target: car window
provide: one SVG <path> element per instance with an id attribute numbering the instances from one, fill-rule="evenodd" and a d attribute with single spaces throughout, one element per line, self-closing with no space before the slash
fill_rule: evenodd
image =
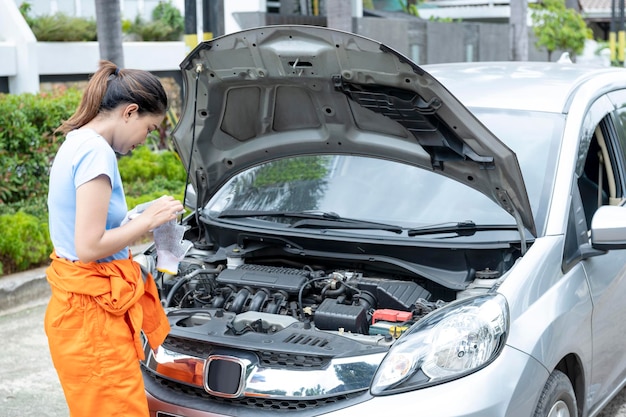
<path id="1" fill-rule="evenodd" d="M 626 121 L 626 90 L 619 90 L 609 94 L 609 97 L 615 106 L 616 108 L 613 119 L 613 125 L 615 129 L 615 134 L 618 140 L 615 142 L 616 153 L 621 164 L 617 164 L 616 168 L 616 172 L 622 180 L 617 185 L 626 184 Z M 625 192 L 623 190 L 620 196 L 624 196 Z"/>
<path id="2" fill-rule="evenodd" d="M 588 120 L 581 132 L 578 161 L 576 169 L 577 180 L 586 219 L 588 229 L 590 229 L 591 221 L 593 215 L 599 206 L 608 204 L 615 205 L 620 203 L 624 196 L 624 177 L 623 173 L 624 157 L 622 142 L 611 113 L 607 114 L 596 124 Z"/>
<path id="3" fill-rule="evenodd" d="M 514 151 L 518 159 L 535 219 L 535 225 L 540 236 L 544 227 L 554 184 L 554 179 L 558 152 L 563 132 L 565 119 L 563 115 L 551 113 L 519 111 L 484 109 L 472 109 L 475 115 L 502 141 Z"/>
<path id="4" fill-rule="evenodd" d="M 599 206 L 608 204 L 610 192 L 609 187 L 610 182 L 605 164 L 605 157 L 606 153 L 602 150 L 607 148 L 599 125 L 594 131 L 592 135 L 581 140 L 581 147 L 579 151 L 579 162 L 577 167 L 578 183 L 579 192 L 580 191 L 588 229 L 590 228 L 592 216 Z"/>

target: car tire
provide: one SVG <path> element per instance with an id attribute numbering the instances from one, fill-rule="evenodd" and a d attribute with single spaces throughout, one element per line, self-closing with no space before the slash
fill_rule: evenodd
<path id="1" fill-rule="evenodd" d="M 539 399 L 534 415 L 534 417 L 578 417 L 578 412 L 575 394 L 571 383 L 568 377 L 560 371 L 555 370 L 550 375 L 544 387 Z"/>

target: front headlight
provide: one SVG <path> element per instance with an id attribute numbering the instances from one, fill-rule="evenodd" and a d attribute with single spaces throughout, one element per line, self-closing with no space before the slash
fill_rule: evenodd
<path id="1" fill-rule="evenodd" d="M 371 385 L 371 394 L 376 395 L 386 395 L 416 389 L 454 379 L 471 373 L 485 366 L 497 357 L 504 345 L 509 326 L 508 305 L 503 295 L 494 293 L 454 302 L 430 314 L 407 331 L 391 348 L 378 368 Z"/>

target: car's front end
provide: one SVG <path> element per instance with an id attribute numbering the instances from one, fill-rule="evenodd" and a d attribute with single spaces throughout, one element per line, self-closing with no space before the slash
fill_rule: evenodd
<path id="1" fill-rule="evenodd" d="M 472 374 L 437 385 L 390 395 L 374 396 L 367 389 L 343 395 L 318 395 L 314 391 L 289 399 L 281 399 L 277 396 L 261 397 L 243 397 L 231 399 L 212 396 L 201 388 L 192 388 L 187 384 L 176 382 L 170 378 L 163 378 L 150 371 L 144 371 L 144 378 L 152 416 L 168 417 L 273 416 L 285 414 L 300 416 L 332 415 L 337 417 L 358 415 L 371 416 L 384 415 L 391 413 L 398 416 L 425 415 L 436 417 L 458 416 L 463 417 L 505 416 L 518 417 L 532 415 L 537 399 L 536 387 L 527 382 L 547 379 L 547 371 L 539 362 L 519 350 L 505 346 L 491 366 L 485 367 Z M 308 372 L 300 369 L 296 380 L 277 384 L 301 388 L 307 386 Z"/>
<path id="2" fill-rule="evenodd" d="M 154 351 L 148 348 L 142 366 L 151 411 L 154 416 L 268 416 L 288 412 L 297 415 L 375 415 L 391 411 L 399 416 L 417 413 L 430 416 L 529 416 L 536 405 L 538 390 L 526 381 L 547 378 L 548 371 L 528 353 L 506 344 L 512 324 L 508 298 L 497 290 L 536 240 L 535 209 L 540 226 L 545 219 L 545 193 L 555 170 L 550 162 L 558 150 L 556 137 L 563 121 L 560 116 L 538 117 L 536 125 L 528 125 L 526 115 L 484 109 L 484 120 L 496 120 L 494 128 L 520 130 L 510 142 L 529 154 L 534 164 L 520 168 L 516 155 L 430 75 L 387 47 L 352 34 L 314 27 L 280 26 L 256 29 L 215 39 L 196 48 L 182 64 L 188 99 L 173 138 L 196 194 L 196 209 L 185 220 L 187 239 L 194 243 L 174 274 L 156 272 L 154 247 L 138 259 L 154 272 L 172 329 L 164 344 Z M 521 171 L 542 179 L 532 186 L 529 198 Z"/>

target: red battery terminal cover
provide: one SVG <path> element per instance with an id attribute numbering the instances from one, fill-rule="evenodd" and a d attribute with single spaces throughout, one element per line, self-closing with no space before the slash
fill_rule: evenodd
<path id="1" fill-rule="evenodd" d="M 376 323 L 377 321 L 400 322 L 404 322 L 410 320 L 412 317 L 412 313 L 410 312 L 396 310 L 390 309 L 380 309 L 374 311 L 372 318 L 372 323 Z"/>

